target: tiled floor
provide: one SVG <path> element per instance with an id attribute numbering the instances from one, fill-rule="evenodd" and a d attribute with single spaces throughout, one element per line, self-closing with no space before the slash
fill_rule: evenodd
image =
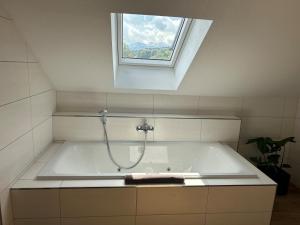
<path id="1" fill-rule="evenodd" d="M 300 225 L 300 189 L 297 189 L 293 187 L 291 187 L 288 195 L 284 196 L 280 196 L 276 198 L 274 208 L 271 225 Z"/>

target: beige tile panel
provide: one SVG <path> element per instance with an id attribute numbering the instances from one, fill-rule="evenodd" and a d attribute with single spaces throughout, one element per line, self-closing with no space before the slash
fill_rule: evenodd
<path id="1" fill-rule="evenodd" d="M 167 119 L 155 119 L 154 140 L 157 141 L 190 141 L 199 141 L 200 139 L 201 125 L 202 120 L 198 119 L 171 119 L 165 118 Z"/>
<path id="2" fill-rule="evenodd" d="M 137 216 L 136 221 L 136 225 L 204 225 L 205 223 L 205 215 L 203 214 L 195 214 L 191 215 L 159 215 L 141 216 Z"/>
<path id="3" fill-rule="evenodd" d="M 205 119 L 207 120 L 202 120 L 201 139 L 201 141 L 216 142 L 238 142 L 239 138 L 241 121 L 239 120 L 221 120 Z"/>
<path id="4" fill-rule="evenodd" d="M 33 190 L 11 190 L 14 217 L 15 219 L 32 218 L 56 218 L 60 217 L 59 196 L 59 189 L 37 189 Z"/>
<path id="5" fill-rule="evenodd" d="M 62 222 L 61 225 L 134 225 L 135 223 L 135 217 L 133 216 L 116 216 L 112 217 L 96 217 L 76 218 L 62 218 Z"/>
<path id="6" fill-rule="evenodd" d="M 205 212 L 205 208 L 207 200 L 208 188 L 204 187 L 137 187 L 137 214 L 140 215 L 170 214 L 184 214 L 201 213 Z"/>
<path id="7" fill-rule="evenodd" d="M 198 107 L 198 114 L 207 115 L 236 115 L 236 116 L 240 115 L 242 102 L 241 98 L 237 97 L 200 97 Z"/>
<path id="8" fill-rule="evenodd" d="M 29 99 L 25 99 L 11 104 L 0 107 L 0 125 L 1 123 L 0 130 L 0 150 L 22 135 L 29 131 L 31 128 L 31 121 L 30 104 Z"/>
<path id="9" fill-rule="evenodd" d="M 153 113 L 153 97 L 152 95 L 140 94 L 125 94 L 122 93 L 118 94 L 108 94 L 107 97 L 107 105 L 109 112 L 113 112 L 132 113 Z"/>
<path id="10" fill-rule="evenodd" d="M 55 91 L 48 91 L 41 94 L 36 95 L 31 97 L 32 120 L 33 127 L 44 121 L 48 118 L 54 113 L 55 109 L 56 102 L 55 97 Z"/>
<path id="11" fill-rule="evenodd" d="M 274 186 L 226 186 L 222 187 L 210 187 L 209 190 L 207 206 L 207 212 L 211 213 L 234 212 L 236 213 L 241 212 L 271 212 L 272 210 L 275 194 L 276 187 Z"/>
<path id="12" fill-rule="evenodd" d="M 4 149 L 0 150 L 0 192 L 4 190 L 33 159 L 32 133 L 30 132 L 20 138 L 16 141 L 8 146 Z"/>
<path id="13" fill-rule="evenodd" d="M 30 80 L 30 93 L 31 95 L 35 95 L 48 90 L 52 89 L 52 85 L 50 81 L 42 69 L 39 63 L 28 63 L 29 74 Z"/>
<path id="14" fill-rule="evenodd" d="M 81 92 L 61 91 L 57 91 L 57 111 L 60 112 L 97 112 L 102 110 L 107 107 L 106 102 L 106 95 L 105 93 L 85 92 Z"/>
<path id="15" fill-rule="evenodd" d="M 281 133 L 282 121 L 282 119 L 278 118 L 257 117 L 252 117 L 254 118 L 244 118 L 242 119 L 241 132 L 241 137 L 245 138 L 249 138 L 263 136 L 276 137 L 280 137 Z"/>
<path id="16" fill-rule="evenodd" d="M 271 216 L 272 212 L 267 212 L 265 213 L 250 213 L 230 214 L 232 213 L 226 214 L 207 214 L 206 217 L 206 225 L 226 225 L 224 224 L 233 225 L 269 225 L 270 223 Z"/>
<path id="17" fill-rule="evenodd" d="M 83 189 L 61 189 L 61 209 L 62 217 L 76 217 L 99 216 L 134 215 L 136 211 L 136 192 L 135 188 L 90 188 L 86 189 L 82 188 Z"/>
<path id="18" fill-rule="evenodd" d="M 131 141 L 144 140 L 145 136 L 144 132 L 140 132 L 136 130 L 136 126 L 143 124 L 144 122 L 143 118 L 108 118 L 107 124 L 107 128 L 108 136 L 110 140 L 120 140 Z M 153 139 L 153 132 L 148 132 L 147 137 L 147 139 L 152 141 Z M 150 125 L 154 126 L 154 119 L 147 119 L 147 123 Z M 99 125 L 102 127 L 102 124 Z"/>
<path id="19" fill-rule="evenodd" d="M 1 18 L 0 21 L 0 28 L 1 32 L 0 39 L 0 61 L 13 61 L 26 62 L 26 45 L 14 25 L 13 21 L 8 20 Z"/>
<path id="20" fill-rule="evenodd" d="M 272 97 L 274 98 L 268 97 L 264 97 L 266 98 L 260 97 L 261 98 L 255 97 L 248 97 L 243 99 L 242 108 L 242 116 L 253 117 L 281 117 L 283 116 L 285 100 L 283 97 Z"/>
<path id="21" fill-rule="evenodd" d="M 104 139 L 103 127 L 101 122 L 99 118 L 90 118 L 84 117 L 86 118 L 74 117 L 62 117 L 57 116 L 53 117 L 53 128 L 54 140 L 60 140 L 79 141 L 83 140 L 90 141 L 100 141 Z"/>
<path id="22" fill-rule="evenodd" d="M 26 63 L 14 63 L 0 62 L 0 81 L 1 79 L 0 86 L 0 105 L 6 104 L 29 96 L 29 83 L 28 76 L 27 67 Z"/>
<path id="23" fill-rule="evenodd" d="M 154 113 L 158 113 L 177 114 L 197 114 L 197 108 L 199 96 L 186 96 L 166 95 L 155 95 L 154 98 Z"/>
<path id="24" fill-rule="evenodd" d="M 14 221 L 14 225 L 60 225 L 60 218 L 52 218 L 48 219 L 19 219 Z"/>

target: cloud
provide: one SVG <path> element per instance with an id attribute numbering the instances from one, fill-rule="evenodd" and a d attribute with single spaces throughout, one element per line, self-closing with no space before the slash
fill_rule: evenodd
<path id="1" fill-rule="evenodd" d="M 123 14 L 123 41 L 129 45 L 135 43 L 141 43 L 149 45 L 157 45 L 159 46 L 164 45 L 170 47 L 172 46 L 178 30 L 182 21 L 182 18 L 174 17 L 151 16 L 145 15 L 127 14 Z"/>

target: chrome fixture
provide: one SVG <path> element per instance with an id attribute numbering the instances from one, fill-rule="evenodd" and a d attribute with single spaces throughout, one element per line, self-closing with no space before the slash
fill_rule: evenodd
<path id="1" fill-rule="evenodd" d="M 103 126 L 105 143 L 106 143 L 108 154 L 112 162 L 118 167 L 118 171 L 121 171 L 121 169 L 131 169 L 135 167 L 140 163 L 144 156 L 146 148 L 147 136 L 148 131 L 153 131 L 155 127 L 148 125 L 146 119 L 145 119 L 143 124 L 141 126 L 137 126 L 136 130 L 137 129 L 139 131 L 143 131 L 144 133 L 143 149 L 140 156 L 136 162 L 133 165 L 129 166 L 123 166 L 118 163 L 115 159 L 113 155 L 111 150 L 106 127 L 107 123 L 107 118 L 108 112 L 105 108 L 103 111 L 99 112 L 99 116 L 101 117 L 101 121 Z"/>
<path id="2" fill-rule="evenodd" d="M 142 125 L 138 125 L 136 128 L 137 131 L 142 131 L 146 133 L 149 131 L 153 131 L 154 129 L 154 127 L 148 124 L 146 119 L 144 119 L 144 121 Z"/>

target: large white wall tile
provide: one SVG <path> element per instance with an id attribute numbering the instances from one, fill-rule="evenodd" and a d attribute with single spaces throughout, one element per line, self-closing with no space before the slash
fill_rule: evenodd
<path id="1" fill-rule="evenodd" d="M 179 214 L 194 214 L 206 212 L 205 211 L 207 201 L 208 187 L 137 187 L 137 215 L 156 215 Z"/>
<path id="2" fill-rule="evenodd" d="M 39 63 L 28 63 L 28 67 L 30 80 L 30 93 L 31 95 L 35 95 L 48 90 L 52 89 L 52 85 L 47 76 L 46 76 Z"/>
<path id="3" fill-rule="evenodd" d="M 15 219 L 46 218 L 56 218 L 60 217 L 59 194 L 59 189 L 37 189 L 33 190 L 31 189 L 25 190 L 19 189 L 21 190 L 11 190 L 14 217 Z"/>
<path id="4" fill-rule="evenodd" d="M 200 97 L 198 105 L 198 114 L 207 115 L 212 115 L 210 114 L 217 115 L 240 115 L 241 111 L 242 99 L 238 97 Z"/>
<path id="5" fill-rule="evenodd" d="M 155 119 L 154 138 L 155 141 L 189 141 L 187 140 L 199 141 L 200 139 L 201 125 L 202 120 L 198 119 L 174 119 L 163 118 L 159 119 Z"/>
<path id="6" fill-rule="evenodd" d="M 4 148 L 6 146 L 11 143 L 11 142 L 31 129 L 31 119 L 30 104 L 29 99 L 25 99 L 11 104 L 0 107 L 0 125 L 1 123 L 0 130 L 0 149 Z"/>
<path id="7" fill-rule="evenodd" d="M 97 112 L 101 111 L 107 107 L 106 101 L 107 95 L 104 93 L 81 92 L 75 92 L 57 91 L 57 111 L 62 112 Z"/>
<path id="8" fill-rule="evenodd" d="M 197 114 L 197 110 L 198 102 L 199 97 L 195 96 L 184 96 L 164 95 L 155 95 L 154 98 L 154 113 L 158 113 L 177 114 Z"/>
<path id="9" fill-rule="evenodd" d="M 0 7 L 0 17 L 2 17 L 10 20 L 11 18 L 11 17 L 7 11 L 8 10 L 5 10 L 2 6 L 1 4 Z"/>
<path id="10" fill-rule="evenodd" d="M 288 98 L 285 98 L 284 110 L 283 115 L 284 118 L 295 118 L 297 113 L 298 102 L 298 98 L 292 97 Z"/>
<path id="11" fill-rule="evenodd" d="M 283 119 L 275 118 L 261 118 L 251 117 L 249 118 L 244 118 L 242 119 L 241 132 L 241 137 L 247 138 L 254 137 L 266 136 L 273 137 L 280 137 L 281 132 L 282 120 Z"/>
<path id="12" fill-rule="evenodd" d="M 243 99 L 242 110 L 242 116 L 253 117 L 282 117 L 283 115 L 285 100 L 283 97 L 278 97 L 270 98 L 272 97 L 267 98 L 259 97 L 248 97 L 250 98 L 245 98 Z"/>
<path id="13" fill-rule="evenodd" d="M 44 121 L 54 114 L 56 103 L 55 91 L 48 91 L 37 95 L 32 96 L 31 99 L 32 119 L 32 123 L 33 127 Z"/>
<path id="14" fill-rule="evenodd" d="M 110 188 L 90 189 L 86 189 L 83 188 L 79 189 L 62 189 L 60 194 L 61 204 L 61 217 L 77 217 L 100 216 L 114 216 L 135 215 L 136 211 L 136 188 Z"/>
<path id="15" fill-rule="evenodd" d="M 53 140 L 52 123 L 52 117 L 48 117 L 50 118 L 44 122 L 33 129 L 33 134 L 34 152 L 35 156 L 36 156 L 43 152 L 46 148 L 52 141 Z"/>
<path id="16" fill-rule="evenodd" d="M 107 124 L 107 128 L 108 136 L 110 140 L 135 140 L 133 141 L 140 140 L 144 140 L 145 137 L 144 132 L 140 132 L 136 130 L 136 127 L 143 124 L 144 120 L 143 118 L 120 118 L 114 117 L 116 118 L 108 118 Z M 149 131 L 147 135 L 147 140 L 153 140 L 153 132 Z M 147 123 L 150 125 L 154 126 L 154 119 L 147 119 Z"/>
<path id="17" fill-rule="evenodd" d="M 30 48 L 28 44 L 26 46 L 27 62 L 34 63 L 38 63 L 38 61 L 34 55 L 31 48 Z"/>
<path id="18" fill-rule="evenodd" d="M 6 104 L 29 96 L 29 81 L 27 67 L 26 63 L 16 63 L 12 62 L 10 63 L 4 62 L 0 62 L 0 105 Z"/>
<path id="19" fill-rule="evenodd" d="M 31 161 L 33 158 L 33 153 L 32 134 L 33 133 L 29 132 L 17 140 L 16 141 L 0 151 L 0 192 L 4 190 L 16 177 Z"/>
<path id="20" fill-rule="evenodd" d="M 109 112 L 117 112 L 136 113 L 153 113 L 153 96 L 151 95 L 127 94 L 108 94 L 107 97 L 107 105 Z"/>
<path id="21" fill-rule="evenodd" d="M 239 120 L 216 120 L 204 119 L 206 120 L 202 120 L 201 139 L 201 141 L 216 142 L 238 142 L 239 138 L 241 121 Z"/>
<path id="22" fill-rule="evenodd" d="M 53 119 L 53 128 L 54 140 L 60 140 L 79 141 L 83 140 L 90 141 L 99 141 L 104 140 L 104 137 L 103 126 L 100 120 L 100 118 L 76 117 L 72 117 L 54 116 Z"/>
<path id="23" fill-rule="evenodd" d="M 0 29 L 1 33 L 0 38 L 0 61 L 11 61 L 26 62 L 26 45 L 25 43 L 20 36 L 15 27 L 13 22 L 11 20 L 3 19 L 5 18 L 0 18 Z"/>

